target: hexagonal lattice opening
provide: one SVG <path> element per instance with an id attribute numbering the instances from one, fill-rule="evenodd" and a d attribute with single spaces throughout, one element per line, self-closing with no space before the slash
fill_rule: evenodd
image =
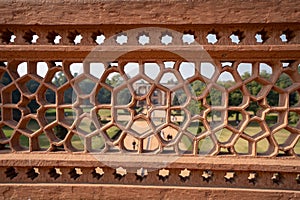
<path id="1" fill-rule="evenodd" d="M 133 122 L 131 126 L 131 130 L 135 131 L 133 132 L 135 133 L 139 136 L 149 133 L 152 130 L 147 121 L 142 118 L 139 118 Z"/>
<path id="2" fill-rule="evenodd" d="M 299 138 L 293 149 L 295 153 L 299 156 L 300 154 L 300 140 Z"/>
<path id="3" fill-rule="evenodd" d="M 300 102 L 300 100 L 299 102 L 300 98 L 299 91 L 293 91 L 295 92 L 291 92 L 289 95 L 289 106 L 291 107 L 295 107 L 299 106 Z"/>
<path id="4" fill-rule="evenodd" d="M 151 93 L 150 99 L 152 104 L 156 106 L 162 106 L 166 105 L 166 99 L 167 101 L 166 94 L 164 91 L 157 88 Z"/>
<path id="5" fill-rule="evenodd" d="M 279 106 L 280 104 L 280 94 L 276 91 L 272 89 L 268 94 L 266 98 L 267 100 L 268 105 L 273 106 Z"/>
<path id="6" fill-rule="evenodd" d="M 45 94 L 45 100 L 50 104 L 55 104 L 56 102 L 56 93 L 52 90 L 48 88 L 45 93 L 44 96 Z"/>
<path id="7" fill-rule="evenodd" d="M 229 102 L 228 105 L 231 106 L 238 106 L 242 104 L 243 100 L 243 94 L 241 90 L 240 89 L 236 89 L 236 90 L 230 92 L 229 95 L 229 100 L 228 98 Z"/>
<path id="8" fill-rule="evenodd" d="M 86 95 L 91 94 L 96 84 L 96 83 L 89 78 L 87 77 L 83 78 L 82 76 L 82 78 L 76 81 L 75 80 L 75 84 L 74 86 L 76 87 L 74 87 L 78 95 Z"/>
<path id="9" fill-rule="evenodd" d="M 195 120 L 191 121 L 187 127 L 187 131 L 192 134 L 196 137 L 201 135 L 202 134 L 207 131 L 206 127 L 203 124 L 201 120 Z"/>
<path id="10" fill-rule="evenodd" d="M 53 77 L 52 81 L 51 82 L 58 87 L 59 87 L 66 83 L 67 81 L 67 79 L 65 75 L 62 71 L 58 71 L 58 73 L 57 71 Z"/>
<path id="11" fill-rule="evenodd" d="M 3 103 L 11 103 L 16 104 L 20 102 L 21 98 L 21 94 L 19 90 L 18 89 L 14 89 L 12 92 L 10 91 L 3 90 Z"/>
<path id="12" fill-rule="evenodd" d="M 46 150 L 50 147 L 50 143 L 49 139 L 45 133 L 43 133 L 39 135 L 37 141 L 38 139 L 38 142 L 40 149 L 36 149 L 39 150 Z"/>
<path id="13" fill-rule="evenodd" d="M 266 115 L 265 120 L 268 126 L 272 128 L 273 125 L 274 127 L 275 123 L 276 125 L 279 119 L 279 113 L 275 112 L 268 112 Z"/>
<path id="14" fill-rule="evenodd" d="M 243 81 L 244 80 L 245 80 L 251 77 L 252 75 L 252 64 L 250 63 L 240 63 L 237 68 L 237 70 L 239 74 Z"/>
<path id="15" fill-rule="evenodd" d="M 156 79 L 160 71 L 160 68 L 158 64 L 156 63 L 145 63 L 144 66 L 144 71 L 145 75 L 154 80 L 155 79 Z"/>
<path id="16" fill-rule="evenodd" d="M 297 112 L 291 112 L 291 110 L 288 114 L 288 125 L 292 127 L 296 127 L 298 128 L 300 127 L 300 123 L 299 118 L 300 120 L 300 114 Z"/>
<path id="17" fill-rule="evenodd" d="M 76 129 L 79 133 L 85 134 L 85 135 L 96 130 L 97 128 L 97 127 L 94 122 L 94 120 L 87 117 L 85 117 L 81 119 L 79 120 L 81 121 L 77 122 Z"/>
<path id="18" fill-rule="evenodd" d="M 115 72 L 113 72 L 109 74 L 105 81 L 106 84 L 114 88 L 115 87 L 117 87 L 123 83 L 124 83 L 124 79 L 123 78 L 120 74 L 121 73 Z"/>
<path id="19" fill-rule="evenodd" d="M 171 110 L 170 114 L 171 112 L 170 118 L 170 122 L 178 126 L 183 126 L 185 123 L 187 119 L 187 115 L 185 111 L 180 109 L 171 109 L 170 112 Z"/>
<path id="20" fill-rule="evenodd" d="M 228 125 L 230 125 L 230 126 L 235 128 L 238 129 L 242 123 L 243 123 L 245 119 L 244 118 L 246 113 L 242 112 L 243 111 L 232 110 L 228 110 Z"/>
<path id="21" fill-rule="evenodd" d="M 8 86 L 3 88 L 2 91 L 2 96 L 1 98 L 3 105 L 6 104 L 12 104 L 10 103 L 17 104 L 21 99 L 21 95 L 20 91 L 16 88 L 16 85 L 10 85 Z"/>
<path id="22" fill-rule="evenodd" d="M 5 72 L 3 73 L 2 71 L 1 76 L 0 83 L 6 86 L 7 85 L 11 83 L 12 81 L 12 79 L 7 72 Z"/>
<path id="23" fill-rule="evenodd" d="M 122 132 L 122 130 L 116 126 L 110 126 L 110 127 L 104 130 L 105 134 L 113 141 L 116 141 L 120 136 Z"/>
<path id="24" fill-rule="evenodd" d="M 128 134 L 127 134 L 123 141 L 124 146 L 126 150 L 133 152 L 137 152 L 140 144 L 139 145 L 139 141 L 134 137 Z"/>
<path id="25" fill-rule="evenodd" d="M 178 80 L 174 73 L 168 72 L 166 74 L 165 72 L 161 78 L 159 83 L 169 89 L 171 89 L 175 87 L 178 83 Z"/>
<path id="26" fill-rule="evenodd" d="M 193 140 L 189 137 L 185 135 L 183 135 L 179 141 L 178 146 L 179 149 L 181 153 L 186 154 L 191 154 L 193 150 Z"/>
<path id="27" fill-rule="evenodd" d="M 74 108 L 74 110 L 78 112 L 79 114 L 84 113 L 90 113 L 93 108 L 93 104 L 90 102 L 90 98 L 86 97 L 84 98 L 78 98 L 76 104 L 73 104 Z M 83 95 L 82 97 L 84 97 Z"/>
<path id="28" fill-rule="evenodd" d="M 99 79 L 101 78 L 105 70 L 105 67 L 103 63 L 90 63 L 89 73 L 96 78 Z"/>
<path id="29" fill-rule="evenodd" d="M 91 145 L 91 150 L 89 151 L 94 151 L 99 152 L 103 151 L 105 148 L 105 140 L 101 134 L 98 133 L 94 135 L 89 137 L 89 139 L 87 138 L 89 141 L 90 139 Z"/>
<path id="30" fill-rule="evenodd" d="M 130 78 L 137 76 L 139 73 L 139 63 L 130 62 L 128 63 L 124 66 L 124 71 L 127 77 Z"/>
<path id="31" fill-rule="evenodd" d="M 27 104 L 28 109 L 29 108 L 32 114 L 33 113 L 37 113 L 37 111 L 40 107 L 40 103 L 39 105 L 35 99 L 32 100 Z"/>
<path id="32" fill-rule="evenodd" d="M 102 89 L 101 87 L 97 93 L 96 92 L 96 97 L 97 103 L 104 104 L 110 104 L 111 102 L 111 91 L 107 90 L 106 88 L 102 87 Z"/>
<path id="33" fill-rule="evenodd" d="M 204 110 L 207 109 L 203 106 L 203 102 L 202 101 L 198 101 L 191 99 L 193 100 L 190 100 L 187 106 L 186 107 L 186 108 L 189 112 L 191 116 L 200 115 L 202 115 Z"/>
<path id="34" fill-rule="evenodd" d="M 44 113 L 45 118 L 48 124 L 49 124 L 54 121 L 56 120 L 56 109 L 54 108 L 48 108 L 50 109 L 46 109 Z"/>
<path id="35" fill-rule="evenodd" d="M 19 138 L 19 144 L 21 148 L 21 150 L 28 150 L 29 148 L 29 138 L 28 137 L 24 135 L 20 135 Z"/>
<path id="36" fill-rule="evenodd" d="M 227 143 L 232 141 L 230 141 L 234 135 L 234 133 L 230 130 L 226 128 L 222 128 L 224 129 L 221 129 L 218 131 L 214 133 L 218 141 L 218 142 L 223 143 Z"/>
<path id="37" fill-rule="evenodd" d="M 250 115 L 250 117 L 256 116 L 260 116 L 263 109 L 262 108 L 258 102 L 254 101 L 250 101 L 249 105 L 246 110 Z"/>
<path id="38" fill-rule="evenodd" d="M 31 134 L 35 132 L 40 129 L 40 126 L 37 120 L 36 119 L 32 119 L 28 118 L 29 119 L 23 119 L 22 122 L 24 122 L 19 126 L 23 128 L 26 128 L 27 133 Z M 23 124 L 25 121 L 26 123 L 27 124 Z M 25 125 L 25 127 L 23 126 Z"/>
<path id="39" fill-rule="evenodd" d="M 199 80 L 196 80 L 190 83 L 189 84 L 189 89 L 191 93 L 192 96 L 194 97 L 198 97 L 202 95 L 203 95 L 203 93 L 206 89 L 207 85 L 203 82 Z"/>
<path id="40" fill-rule="evenodd" d="M 208 95 L 206 96 L 206 100 L 209 105 L 214 106 L 221 106 L 225 103 L 224 101 L 223 92 L 218 89 L 214 87 L 212 88 L 211 88 Z"/>
<path id="41" fill-rule="evenodd" d="M 260 63 L 259 66 L 259 74 L 261 77 L 266 79 L 269 80 L 272 74 L 272 67 L 265 63 Z"/>
<path id="42" fill-rule="evenodd" d="M 25 77 L 20 78 L 18 81 L 19 86 L 24 95 L 29 96 L 31 95 L 29 94 L 34 94 L 36 92 L 40 85 L 40 83 L 32 79 L 28 76 L 23 76 Z"/>
<path id="43" fill-rule="evenodd" d="M 9 140 L 11 137 L 14 131 L 14 128 L 12 128 L 6 125 L 0 127 L 0 149 L 9 148 Z"/>
<path id="44" fill-rule="evenodd" d="M 76 152 L 77 151 L 84 151 L 84 138 L 82 136 L 75 134 L 73 134 L 70 140 L 69 139 L 70 143 L 71 146 L 69 147 L 72 149 L 69 149 Z"/>
<path id="45" fill-rule="evenodd" d="M 12 119 L 17 122 L 19 122 L 20 118 L 21 120 L 22 115 L 21 111 L 18 109 L 13 109 L 9 112 L 5 112 L 6 113 L 10 113 L 12 110 Z M 3 108 L 3 112 L 4 114 L 4 109 Z"/>
<path id="46" fill-rule="evenodd" d="M 132 100 L 132 96 L 128 88 L 126 88 L 128 87 L 124 88 L 117 92 L 116 96 L 115 105 L 125 105 L 129 104 Z"/>
<path id="47" fill-rule="evenodd" d="M 102 125 L 106 124 L 110 122 L 111 114 L 111 109 L 100 108 L 102 109 L 98 109 L 98 111 L 96 113 L 97 119 Z"/>
<path id="48" fill-rule="evenodd" d="M 229 88 L 233 86 L 237 84 L 236 83 L 231 73 L 230 73 L 226 71 L 224 72 L 222 72 L 217 80 L 217 84 L 223 87 L 228 88 Z"/>
<path id="49" fill-rule="evenodd" d="M 262 135 L 264 132 L 262 128 L 260 123 L 256 121 L 251 121 L 251 123 L 250 121 L 244 131 L 245 134 L 253 138 L 256 138 Z"/>
<path id="50" fill-rule="evenodd" d="M 68 132 L 68 128 L 67 130 L 64 126 L 60 125 L 57 125 L 53 127 L 52 130 L 54 134 L 58 139 L 63 140 L 64 140 Z"/>
<path id="51" fill-rule="evenodd" d="M 133 87 L 135 91 L 135 94 L 138 96 L 142 96 L 146 95 L 149 91 L 151 87 L 151 84 L 145 80 L 144 79 L 140 79 L 138 80 L 133 83 Z"/>
<path id="52" fill-rule="evenodd" d="M 175 62 L 173 61 L 166 61 L 162 63 L 164 64 L 164 67 L 165 69 L 169 68 L 173 69 L 175 65 Z"/>
<path id="53" fill-rule="evenodd" d="M 166 121 L 166 114 L 167 114 L 165 110 L 153 110 L 151 113 L 151 119 L 152 123 L 156 126 L 159 126 L 165 123 Z"/>
<path id="54" fill-rule="evenodd" d="M 148 137 L 143 140 L 143 150 L 146 152 L 153 152 L 158 150 L 159 148 L 160 143 L 156 137 L 152 135 L 153 136 Z"/>
<path id="55" fill-rule="evenodd" d="M 149 106 L 147 104 L 146 100 L 139 100 L 141 101 L 136 101 L 134 106 L 133 109 L 134 110 L 136 115 L 138 114 L 142 114 L 146 115 L 148 111 Z"/>
<path id="56" fill-rule="evenodd" d="M 252 152 L 249 152 L 249 142 L 246 140 L 240 137 L 236 142 L 234 146 L 235 151 L 239 154 L 249 154 Z"/>
<path id="57" fill-rule="evenodd" d="M 49 69 L 47 63 L 45 62 L 37 62 L 37 75 L 38 75 L 43 78 L 45 77 Z"/>
<path id="58" fill-rule="evenodd" d="M 69 126 L 73 126 L 72 125 L 74 122 L 76 117 L 76 113 L 74 109 L 72 108 L 58 108 L 58 113 L 57 117 L 58 116 L 60 121 Z"/>
<path id="59" fill-rule="evenodd" d="M 127 126 L 127 125 L 131 120 L 131 114 L 129 110 L 127 109 L 116 109 L 117 121 L 117 123 L 123 126 Z"/>
<path id="60" fill-rule="evenodd" d="M 256 96 L 258 95 L 261 90 L 263 86 L 263 85 L 256 81 L 252 81 L 247 84 L 246 85 L 247 88 L 251 95 Z"/>
<path id="61" fill-rule="evenodd" d="M 187 99 L 187 95 L 185 91 L 181 88 L 179 89 L 178 89 L 175 91 L 171 93 L 171 106 L 181 106 L 185 104 Z"/>
<path id="62" fill-rule="evenodd" d="M 63 94 L 62 96 L 59 95 L 58 102 L 61 104 L 71 104 L 75 102 L 77 98 L 77 95 L 71 86 L 65 86 L 63 87 L 56 92 L 59 94 L 64 93 Z"/>
<path id="63" fill-rule="evenodd" d="M 269 154 L 270 151 L 272 147 L 272 143 L 271 145 L 270 140 L 269 138 L 264 138 L 260 140 L 256 143 L 257 150 L 257 154 L 260 155 L 264 155 Z"/>
<path id="64" fill-rule="evenodd" d="M 175 140 L 179 135 L 179 134 L 178 130 L 177 130 L 171 126 L 167 126 L 161 130 L 160 135 L 162 139 L 166 142 L 171 142 Z"/>
<path id="65" fill-rule="evenodd" d="M 208 137 L 206 137 L 200 140 L 198 144 L 198 154 L 203 155 L 209 155 L 213 153 L 216 149 L 216 145 L 215 143 L 209 135 Z"/>
<path id="66" fill-rule="evenodd" d="M 202 62 L 200 67 L 200 71 L 201 75 L 209 79 L 211 79 L 213 76 L 216 70 L 215 66 L 211 63 L 207 62 Z"/>
<path id="67" fill-rule="evenodd" d="M 12 150 L 18 151 L 22 151 L 30 149 L 28 148 L 29 146 L 29 138 L 26 136 L 22 134 L 17 130 L 15 130 L 11 136 L 10 143 L 10 147 L 11 145 Z"/>
<path id="68" fill-rule="evenodd" d="M 225 115 L 224 111 L 212 110 L 207 114 L 207 118 L 206 118 L 212 130 L 213 129 L 214 129 L 218 127 L 223 124 L 224 120 L 224 113 Z"/>
<path id="69" fill-rule="evenodd" d="M 295 138 L 291 138 L 292 134 L 291 132 L 286 129 L 280 129 L 280 130 L 274 133 L 274 137 L 276 141 L 279 145 L 288 144 L 286 143 L 290 143 L 292 142 L 288 140 L 290 139 L 294 139 Z"/>
<path id="70" fill-rule="evenodd" d="M 290 76 L 285 73 L 282 73 L 279 77 L 275 84 L 277 84 L 275 85 L 283 89 L 287 88 L 293 84 L 293 81 L 291 80 Z"/>
<path id="71" fill-rule="evenodd" d="M 179 67 L 179 71 L 181 75 L 183 78 L 184 79 L 190 78 L 191 77 L 195 75 L 195 63 L 189 62 L 182 62 Z"/>

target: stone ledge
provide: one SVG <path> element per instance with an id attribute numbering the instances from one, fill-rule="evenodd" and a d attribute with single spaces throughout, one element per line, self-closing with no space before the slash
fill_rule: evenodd
<path id="1" fill-rule="evenodd" d="M 133 199 L 131 198 L 140 199 L 187 199 L 185 198 L 194 199 L 213 199 L 224 200 L 229 198 L 232 199 L 263 199 L 267 200 L 276 199 L 296 199 L 300 198 L 300 192 L 295 190 L 281 190 L 259 189 L 249 189 L 227 188 L 194 187 L 155 186 L 120 185 L 87 184 L 0 184 L 0 194 L 2 194 L 1 199 L 80 199 Z"/>
<path id="2" fill-rule="evenodd" d="M 53 167 L 51 166 L 60 167 L 106 167 L 104 166 L 114 167 L 135 168 L 137 169 L 142 167 L 150 169 L 153 168 L 160 168 L 167 167 L 165 168 L 189 169 L 220 170 L 255 171 L 282 172 L 291 172 L 300 173 L 300 158 L 291 157 L 279 157 L 275 158 L 263 157 L 239 157 L 229 156 L 207 157 L 203 156 L 199 157 L 187 156 L 157 155 L 148 155 L 142 156 L 136 155 L 114 154 L 87 154 L 75 153 L 71 154 L 65 153 L 12 153 L 10 154 L 0 154 L 0 167 L 7 167 L 11 166 L 18 167 Z"/>
<path id="3" fill-rule="evenodd" d="M 205 59 L 209 59 L 210 57 L 218 59 L 237 59 L 241 60 L 243 59 L 250 60 L 262 58 L 263 59 L 272 59 L 276 58 L 283 59 L 298 59 L 300 56 L 300 44 L 294 44 L 292 45 L 210 45 L 188 46 L 129 46 L 90 46 L 54 45 L 0 45 L 0 59 L 14 59 L 12 58 L 31 60 L 36 60 L 38 54 L 39 60 L 71 59 L 80 60 L 85 59 L 87 56 L 98 59 L 114 60 L 126 54 L 126 59 L 133 60 L 143 59 L 152 58 L 150 59 L 160 58 L 169 59 L 174 58 L 178 58 L 178 55 L 185 59 L 189 59 L 193 60 L 201 56 Z"/>

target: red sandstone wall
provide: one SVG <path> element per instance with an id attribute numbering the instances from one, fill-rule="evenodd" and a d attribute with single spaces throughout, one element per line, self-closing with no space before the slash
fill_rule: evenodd
<path id="1" fill-rule="evenodd" d="M 250 23 L 280 23 L 285 22 L 294 23 L 298 23 L 300 18 L 300 12 L 299 1 L 295 0 L 256 0 L 252 1 L 240 0 L 160 0 L 145 1 L 131 0 L 101 0 L 26 0 L 20 0 L 16 1 L 8 0 L 2 0 L 0 3 L 0 24 L 42 24 L 46 25 L 53 24 L 145 24 L 213 24 Z"/>

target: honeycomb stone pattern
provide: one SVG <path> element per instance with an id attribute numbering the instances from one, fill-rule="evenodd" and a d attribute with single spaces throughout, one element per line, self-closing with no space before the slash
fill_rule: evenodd
<path id="1" fill-rule="evenodd" d="M 83 63 L 83 72 L 77 76 L 72 75 L 70 68 L 73 62 L 63 61 L 61 65 L 57 65 L 53 62 L 47 62 L 48 70 L 44 78 L 37 74 L 37 62 L 27 62 L 28 69 L 26 74 L 21 76 L 18 72 L 18 65 L 22 62 L 14 61 L 1 64 L 0 70 L 1 80 L 1 126 L 0 137 L 1 151 L 36 151 L 101 152 L 118 152 L 154 154 L 161 153 L 198 155 L 219 155 L 225 152 L 229 154 L 257 156 L 257 155 L 276 156 L 281 151 L 289 155 L 296 155 L 294 148 L 299 139 L 299 123 L 294 126 L 289 125 L 288 116 L 290 112 L 300 113 L 298 101 L 293 105 L 289 105 L 289 95 L 300 92 L 300 75 L 298 71 L 299 61 L 295 61 L 284 67 L 280 60 L 266 63 L 273 70 L 270 78 L 261 77 L 259 70 L 261 62 L 251 62 L 252 75 L 243 80 L 238 70 L 239 65 L 244 62 L 238 60 L 231 62 L 231 66 L 217 60 L 212 63 L 213 69 L 210 77 L 204 73 L 201 61 L 194 62 L 194 73 L 187 78 L 184 77 L 180 67 L 183 61 L 177 60 L 172 67 L 167 67 L 163 60 L 158 60 L 154 63 L 159 69 L 155 77 L 149 77 L 145 71 L 145 62 L 138 63 L 138 72 L 132 78 L 124 70 L 127 62 L 120 60 L 116 63 L 102 63 L 104 67 L 103 74 L 97 78 L 90 73 L 90 63 Z M 101 104 L 97 99 L 98 92 L 103 88 L 111 94 L 111 103 Z M 230 74 L 236 82 L 228 87 L 222 86 L 217 80 L 224 73 Z M 242 99 L 239 105 L 229 105 L 229 94 L 237 90 L 242 93 Z M 288 75 L 293 84 L 288 87 L 282 88 L 278 86 L 278 79 L 282 73 Z M 236 126 L 229 123 L 229 111 L 239 112 L 242 119 Z M 291 133 L 284 143 L 278 144 L 275 135 L 280 129 Z M 272 90 L 278 93 L 278 105 L 272 106 L 268 104 L 267 97 Z M 57 72 L 63 72 L 66 80 L 60 86 L 56 86 L 52 81 L 55 77 Z M 221 103 L 214 105 L 214 100 L 208 100 L 212 90 L 221 92 Z M 169 86 L 161 80 L 167 74 L 173 74 L 177 81 L 173 86 Z M 261 90 L 256 94 L 251 93 L 247 85 L 254 81 L 261 85 Z M 148 87 L 143 94 L 138 94 L 133 85 L 141 82 L 146 83 Z M 177 105 L 174 105 L 174 96 L 179 89 L 187 97 Z M 111 111 L 111 116 L 107 118 L 105 123 L 99 119 L 99 109 Z M 277 121 L 269 127 L 265 118 L 271 113 L 278 113 Z M 158 90 L 166 101 L 159 104 L 153 102 L 151 98 Z M 247 144 L 247 152 L 239 153 L 236 149 L 236 143 L 241 140 Z M 200 82 L 206 86 L 201 92 L 191 90 L 191 84 L 196 81 Z M 65 103 L 63 93 L 70 88 L 73 89 L 72 98 L 72 103 Z M 116 85 L 109 84 L 107 80 L 113 75 L 119 74 L 122 81 Z M 203 107 L 195 112 L 190 111 L 189 105 L 191 101 L 200 102 Z M 251 134 L 247 131 L 252 122 L 259 125 L 260 129 L 259 133 Z M 62 127 L 67 130 L 67 134 L 61 139 L 55 132 L 56 127 Z M 203 127 L 195 134 L 188 130 L 195 121 Z M 123 90 L 127 90 L 128 103 L 122 105 L 119 101 L 123 94 L 119 95 Z M 260 109 L 253 115 L 247 110 L 251 103 L 256 103 Z M 267 149 L 263 152 L 258 152 L 257 146 L 260 141 L 267 141 Z M 38 85 L 34 92 L 29 91 L 26 86 L 29 81 L 33 81 Z M 47 112 L 51 109 L 55 111 L 54 118 L 50 123 L 47 119 Z M 75 137 L 82 139 L 82 150 L 72 142 Z M 50 143 L 47 148 L 41 148 L 41 136 Z M 56 100 L 50 103 L 46 94 L 49 89 Z M 93 124 L 94 128 L 89 130 L 82 128 L 82 123 Z M 119 129 L 118 135 L 114 137 L 109 135 L 110 129 Z M 219 113 L 219 120 L 213 122 L 210 113 Z M 91 91 L 87 91 L 83 83 L 90 82 L 93 86 Z M 231 133 L 226 139 L 220 137 L 224 130 Z M 17 90 L 20 94 L 20 98 L 16 100 L 12 96 Z M 28 138 L 28 147 L 24 145 L 21 138 Z M 33 102 L 38 107 L 35 112 L 30 106 Z M 68 116 L 65 110 L 73 110 L 73 116 Z M 32 129 L 28 124 L 34 121 L 36 128 Z M 126 113 L 120 121 L 120 110 Z M 20 114 L 19 119 L 15 119 L 15 112 Z M 145 105 L 138 111 L 138 104 Z M 7 134 L 7 130 L 11 130 L 11 135 Z M 174 117 L 180 118 L 175 123 Z M 209 148 L 204 144 L 211 143 Z M 159 118 L 155 117 L 158 112 Z"/>

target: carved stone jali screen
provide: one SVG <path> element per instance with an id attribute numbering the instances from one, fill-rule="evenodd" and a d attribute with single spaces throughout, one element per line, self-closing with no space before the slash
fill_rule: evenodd
<path id="1" fill-rule="evenodd" d="M 185 0 L 143 1 L 129 0 L 115 1 L 93 0 L 67 0 L 61 1 L 45 0 L 23 1 L 1 0 L 0 6 L 0 199 L 187 199 L 300 199 L 300 187 L 300 15 L 298 1 L 278 0 L 243 1 L 231 0 Z"/>
<path id="2" fill-rule="evenodd" d="M 49 26 L 21 26 L 1 27 L 2 48 L 1 53 L 1 115 L 0 134 L 1 151 L 52 151 L 117 153 L 122 152 L 144 154 L 161 154 L 218 155 L 222 154 L 275 156 L 283 154 L 296 156 L 300 152 L 299 133 L 299 98 L 300 84 L 298 43 L 299 39 L 299 26 L 240 26 L 233 27 L 227 26 L 198 26 L 185 27 L 183 31 L 179 25 L 171 28 L 137 27 L 126 30 L 126 26 L 113 29 L 104 26 L 97 28 L 87 26 L 74 29 L 63 25 L 54 30 Z"/>

